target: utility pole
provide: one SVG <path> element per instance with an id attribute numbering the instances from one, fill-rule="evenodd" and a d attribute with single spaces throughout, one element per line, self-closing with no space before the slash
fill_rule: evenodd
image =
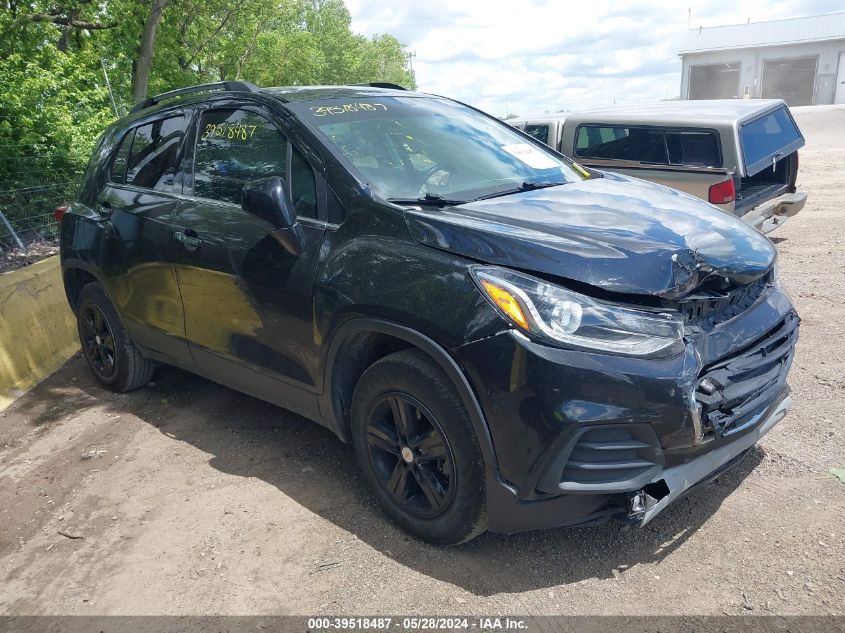
<path id="1" fill-rule="evenodd" d="M 113 94 L 110 82 L 105 64 L 102 56 L 100 59 L 102 68 L 107 86 L 112 106 L 116 117 L 120 118 L 116 104 Z"/>

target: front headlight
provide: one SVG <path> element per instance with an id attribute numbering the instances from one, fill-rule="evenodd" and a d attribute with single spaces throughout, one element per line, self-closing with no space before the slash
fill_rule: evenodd
<path id="1" fill-rule="evenodd" d="M 599 301 L 527 275 L 496 267 L 479 267 L 472 269 L 472 274 L 484 295 L 505 317 L 521 330 L 542 341 L 553 344 L 562 344 L 597 351 L 636 356 L 668 355 L 679 351 L 683 345 L 683 324 L 670 314 L 649 312 L 624 307 Z"/>

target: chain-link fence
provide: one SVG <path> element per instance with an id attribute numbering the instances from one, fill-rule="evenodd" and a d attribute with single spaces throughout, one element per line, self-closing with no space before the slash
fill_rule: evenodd
<path id="1" fill-rule="evenodd" d="M 57 239 L 57 223 L 54 217 L 56 207 L 71 200 L 78 187 L 78 181 L 51 182 L 30 186 L 11 189 L 0 189 L 0 252 L 24 248 L 35 242 L 51 242 Z"/>

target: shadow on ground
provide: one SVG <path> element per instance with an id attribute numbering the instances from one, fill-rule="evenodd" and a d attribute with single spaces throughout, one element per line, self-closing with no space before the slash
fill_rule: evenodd
<path id="1" fill-rule="evenodd" d="M 114 412 L 134 415 L 177 442 L 185 442 L 211 455 L 209 466 L 238 477 L 257 477 L 269 483 L 306 508 L 351 533 L 381 553 L 414 570 L 479 595 L 522 592 L 622 574 L 640 563 L 657 563 L 680 546 L 717 511 L 722 502 L 763 459 L 762 449 L 757 448 L 733 469 L 672 506 L 645 528 L 633 529 L 613 523 L 587 528 L 561 529 L 507 536 L 486 534 L 465 545 L 452 548 L 437 548 L 410 537 L 383 517 L 359 476 L 352 451 L 327 430 L 291 413 L 177 369 L 165 367 L 157 370 L 152 386 L 130 394 L 115 395 L 99 387 L 79 357 L 23 398 L 16 407 L 30 425 L 51 424 L 70 408 L 75 412 L 101 403 Z"/>

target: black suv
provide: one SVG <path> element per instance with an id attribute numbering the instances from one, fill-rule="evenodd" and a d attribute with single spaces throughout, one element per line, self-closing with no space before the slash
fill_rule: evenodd
<path id="1" fill-rule="evenodd" d="M 408 531 L 436 543 L 462 543 L 487 529 L 503 532 L 599 522 L 611 517 L 643 525 L 682 493 L 733 463 L 784 416 L 790 402 L 786 381 L 800 321 L 776 277 L 773 244 L 752 228 L 691 196 L 643 181 L 585 169 L 523 133 L 460 102 L 383 85 L 259 89 L 247 83 L 229 82 L 179 90 L 147 100 L 105 132 L 90 163 L 81 191 L 61 220 L 61 256 L 66 293 L 78 320 L 83 353 L 100 382 L 120 392 L 148 383 L 155 363 L 169 363 L 299 413 L 330 428 L 353 447 L 363 474 L 385 511 Z"/>

